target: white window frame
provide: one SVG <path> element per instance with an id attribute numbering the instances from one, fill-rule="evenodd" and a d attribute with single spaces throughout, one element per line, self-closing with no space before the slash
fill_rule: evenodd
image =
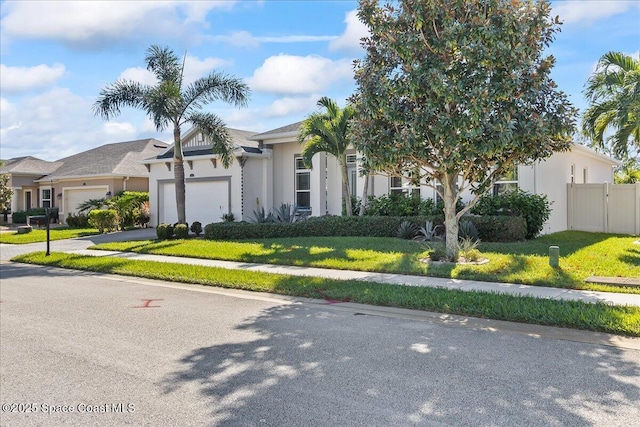
<path id="1" fill-rule="evenodd" d="M 420 194 L 420 187 L 411 184 L 412 172 L 406 172 L 403 177 L 395 176 L 389 176 L 389 194 L 405 194 L 410 195 L 417 191 Z M 397 180 L 401 178 L 400 186 L 396 185 L 398 184 Z M 396 181 L 394 184 L 394 180 Z"/>
<path id="2" fill-rule="evenodd" d="M 506 192 L 516 190 L 519 188 L 518 181 L 518 165 L 514 163 L 513 170 L 513 176 L 508 179 L 500 179 L 494 183 L 492 194 L 496 196 L 503 194 Z M 506 188 L 506 190 L 501 190 L 501 188 Z"/>
<path id="3" fill-rule="evenodd" d="M 576 166 L 575 164 L 571 164 L 570 171 L 570 183 L 575 183 L 575 176 Z"/>
<path id="4" fill-rule="evenodd" d="M 305 167 L 302 156 L 296 155 L 294 158 L 294 196 L 295 206 L 300 210 L 311 210 L 311 170 Z M 298 176 L 304 174 L 308 175 L 309 187 L 308 189 L 298 189 Z M 309 193 L 309 206 L 302 206 L 298 204 L 298 195 L 301 193 Z"/>
<path id="5" fill-rule="evenodd" d="M 40 196 L 41 194 L 40 201 L 40 206 L 43 208 L 48 208 L 52 207 L 52 191 L 51 187 L 44 187 L 40 189 Z M 45 198 L 45 191 L 49 191 L 49 196 Z M 48 206 L 45 206 L 45 202 L 48 202 Z"/>

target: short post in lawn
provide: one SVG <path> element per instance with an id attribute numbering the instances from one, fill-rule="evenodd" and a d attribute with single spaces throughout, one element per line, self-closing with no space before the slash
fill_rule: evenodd
<path id="1" fill-rule="evenodd" d="M 45 209 L 46 219 L 46 252 L 45 256 L 49 256 L 50 254 L 50 220 L 51 208 L 47 208 Z"/>
<path id="2" fill-rule="evenodd" d="M 550 266 L 555 268 L 559 267 L 559 247 L 557 246 L 550 246 L 549 249 L 549 264 Z"/>

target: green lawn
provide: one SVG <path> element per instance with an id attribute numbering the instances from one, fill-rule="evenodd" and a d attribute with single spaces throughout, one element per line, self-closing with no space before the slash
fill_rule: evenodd
<path id="1" fill-rule="evenodd" d="M 9 233 L 0 233 L 0 243 L 19 244 L 26 244 L 31 243 L 46 242 L 46 229 L 34 229 L 30 232 L 25 234 Z M 60 240 L 99 234 L 97 229 L 89 228 L 79 228 L 58 227 L 50 229 L 50 240 Z"/>
<path id="2" fill-rule="evenodd" d="M 392 238 L 342 237 L 314 237 L 271 239 L 248 241 L 212 241 L 197 239 L 161 241 L 138 241 L 102 244 L 92 247 L 98 249 L 250 262 L 422 275 L 486 281 L 506 282 L 589 290 L 640 293 L 639 288 L 589 284 L 583 282 L 589 275 L 631 277 L 640 277 L 640 245 L 632 243 L 638 238 L 597 233 L 568 231 L 545 236 L 529 241 L 514 243 L 484 243 L 479 247 L 484 256 L 491 261 L 485 265 L 430 264 L 419 261 L 426 256 L 424 244 Z M 559 245 L 561 255 L 560 268 L 556 269 L 549 266 L 547 257 L 549 245 Z"/>
<path id="3" fill-rule="evenodd" d="M 640 337 L 640 308 L 611 306 L 604 304 L 592 304 L 575 301 L 559 301 L 481 292 L 470 292 L 392 285 L 360 281 L 335 280 L 307 277 L 303 278 L 293 276 L 169 263 L 130 260 L 116 257 L 96 257 L 54 253 L 45 258 L 43 251 L 15 257 L 14 261 L 107 273 L 217 286 L 314 298 L 325 298 L 337 301 L 348 301 L 375 305 L 399 307 L 518 322 L 566 327 Z"/>

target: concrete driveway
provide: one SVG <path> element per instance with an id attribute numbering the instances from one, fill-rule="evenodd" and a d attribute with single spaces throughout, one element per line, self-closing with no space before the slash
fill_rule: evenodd
<path id="1" fill-rule="evenodd" d="M 0 424 L 15 426 L 61 425 L 300 426 L 578 426 L 629 425 L 640 418 L 640 350 L 547 338 L 549 328 L 527 326 L 527 333 L 505 332 L 489 321 L 487 328 L 477 328 L 473 319 L 458 318 L 457 322 L 377 316 L 339 305 L 304 302 L 268 295 L 94 274 L 52 268 L 6 263 L 0 265 L 0 359 L 0 398 L 3 408 Z M 37 407 L 36 413 L 17 413 L 28 408 Z"/>

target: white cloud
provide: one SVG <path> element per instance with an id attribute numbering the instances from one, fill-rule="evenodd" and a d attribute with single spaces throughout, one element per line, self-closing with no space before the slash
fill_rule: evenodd
<path id="1" fill-rule="evenodd" d="M 248 31 L 237 31 L 227 35 L 221 35 L 211 36 L 210 40 L 217 42 L 227 43 L 231 45 L 236 47 L 251 48 L 258 48 L 260 45 L 260 41 L 256 38 Z"/>
<path id="2" fill-rule="evenodd" d="M 234 2 L 220 1 L 206 2 L 194 1 L 190 2 L 172 1 L 123 1 L 115 3 L 108 1 L 56 1 L 38 2 L 3 2 L 3 16 L 1 23 L 4 38 L 51 39 L 81 45 L 98 43 L 107 40 L 122 40 L 137 39 L 142 35 L 154 35 L 159 36 L 189 34 L 197 29 L 194 23 L 206 28 L 205 18 L 208 12 L 215 8 L 231 8 Z"/>
<path id="3" fill-rule="evenodd" d="M 142 67 L 132 67 L 124 70 L 120 75 L 118 79 L 130 80 L 141 83 L 147 85 L 154 85 L 157 83 L 157 79 L 153 73 Z"/>
<path id="4" fill-rule="evenodd" d="M 119 122 L 111 121 L 103 124 L 103 129 L 105 134 L 108 135 L 116 140 L 129 140 L 134 138 L 136 134 L 136 129 L 131 123 L 127 122 Z"/>
<path id="5" fill-rule="evenodd" d="M 255 70 L 252 77 L 246 80 L 254 91 L 283 94 L 304 94 L 321 93 L 332 84 L 338 81 L 353 78 L 352 64 L 351 60 L 333 60 L 316 55 L 304 56 L 296 56 L 282 54 L 267 58 L 261 66 Z"/>
<path id="6" fill-rule="evenodd" d="M 328 48 L 333 51 L 343 50 L 344 51 L 354 52 L 361 49 L 360 40 L 361 38 L 370 36 L 367 26 L 359 20 L 356 9 L 347 13 L 344 21 L 346 24 L 346 28 L 344 33 L 336 39 L 331 41 Z"/>
<path id="7" fill-rule="evenodd" d="M 94 99 L 80 97 L 65 88 L 54 88 L 46 92 L 33 96 L 28 96 L 12 103 L 4 98 L 0 104 L 0 116 L 2 143 L 2 158 L 9 158 L 30 155 L 47 160 L 56 160 L 103 144 L 148 137 L 157 137 L 156 134 L 142 130 L 144 117 L 137 111 L 124 111 L 121 121 L 105 122 L 94 116 L 91 109 Z"/>
<path id="8" fill-rule="evenodd" d="M 296 113 L 304 113 L 305 115 L 312 111 L 315 107 L 317 102 L 321 97 L 320 95 L 314 94 L 308 97 L 287 97 L 278 99 L 266 108 L 266 118 L 285 116 Z"/>
<path id="9" fill-rule="evenodd" d="M 331 41 L 337 39 L 337 36 L 327 36 L 297 35 L 288 35 L 286 36 L 270 36 L 255 37 L 258 41 L 266 43 L 289 43 L 312 42 L 318 42 Z"/>
<path id="10" fill-rule="evenodd" d="M 553 5 L 552 16 L 558 15 L 560 20 L 566 24 L 579 24 L 583 26 L 589 26 L 599 20 L 603 20 L 615 15 L 623 13 L 631 9 L 636 9 L 640 8 L 640 4 L 636 1 L 618 0 L 614 1 L 610 0 L 575 0 L 571 1 L 556 1 Z"/>
<path id="11" fill-rule="evenodd" d="M 51 66 L 43 64 L 31 67 L 13 67 L 0 64 L 0 87 L 2 91 L 10 93 L 21 92 L 53 86 L 65 72 L 65 66 L 61 64 L 55 64 Z"/>

